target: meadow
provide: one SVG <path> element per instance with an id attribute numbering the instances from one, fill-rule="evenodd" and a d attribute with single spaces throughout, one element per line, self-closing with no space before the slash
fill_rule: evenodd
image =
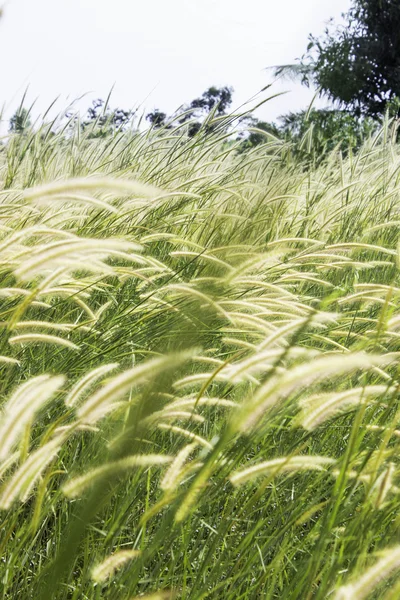
<path id="1" fill-rule="evenodd" d="M 388 120 L 358 153 L 343 157 L 337 149 L 318 161 L 312 159 L 312 138 L 306 138 L 307 158 L 297 159 L 290 144 L 266 135 L 264 144 L 242 153 L 227 131 L 231 117 L 225 117 L 188 139 L 185 128 L 118 133 L 102 138 L 78 126 L 53 133 L 49 124 L 9 138 L 0 150 L 0 400 L 0 599 L 78 600 L 183 599 L 399 599 L 400 544 L 399 399 L 400 301 L 398 232 L 400 223 L 400 160 L 396 124 Z"/>

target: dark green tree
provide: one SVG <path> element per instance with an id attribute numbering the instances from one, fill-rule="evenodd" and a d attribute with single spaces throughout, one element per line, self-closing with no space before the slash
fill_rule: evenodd
<path id="1" fill-rule="evenodd" d="M 238 139 L 243 139 L 243 140 L 240 146 L 240 153 L 265 143 L 269 141 L 269 138 L 273 138 L 282 139 L 282 133 L 279 127 L 276 123 L 263 121 L 258 119 L 251 115 L 241 119 L 241 124 L 245 127 L 244 131 L 240 133 Z"/>
<path id="2" fill-rule="evenodd" d="M 31 125 L 30 113 L 27 109 L 23 107 L 19 107 L 10 120 L 9 125 L 9 131 L 13 133 L 18 133 L 20 134 L 25 132 Z"/>
<path id="3" fill-rule="evenodd" d="M 201 128 L 204 121 L 213 110 L 216 117 L 225 115 L 232 103 L 233 88 L 227 86 L 220 88 L 211 85 L 200 97 L 196 98 L 189 103 L 181 106 L 171 117 L 157 108 L 147 114 L 146 118 L 154 128 L 165 128 L 170 129 L 174 126 L 168 123 L 170 121 L 180 125 L 187 123 L 187 129 L 189 137 L 193 137 Z M 212 126 L 208 126 L 207 131 L 211 132 Z"/>
<path id="4" fill-rule="evenodd" d="M 124 130 L 131 121 L 135 113 L 130 110 L 124 110 L 119 108 L 111 110 L 105 102 L 101 99 L 97 99 L 92 102 L 92 106 L 88 108 L 86 117 L 82 124 L 83 129 L 91 128 L 89 135 L 92 137 L 104 137 L 117 131 Z"/>
<path id="5" fill-rule="evenodd" d="M 201 97 L 195 99 L 190 103 L 189 108 L 199 115 L 208 115 L 215 107 L 217 116 L 224 115 L 231 105 L 232 101 L 233 88 L 227 86 L 219 88 L 212 86 L 203 93 Z"/>
<path id="6" fill-rule="evenodd" d="M 284 65 L 275 69 L 277 75 L 294 75 L 307 85 L 314 84 L 329 98 L 357 115 L 365 114 L 374 117 L 380 117 L 389 108 L 394 114 L 398 113 L 400 92 L 400 0 L 353 0 L 349 12 L 343 15 L 346 21 L 345 26 L 337 26 L 332 20 L 321 37 L 311 35 L 306 53 L 296 65 Z"/>
<path id="7" fill-rule="evenodd" d="M 188 134 L 190 138 L 198 133 L 202 126 L 202 123 L 212 111 L 216 117 L 224 116 L 232 103 L 233 88 L 227 86 L 220 88 L 211 86 L 199 97 L 191 101 L 190 105 L 182 107 L 183 116 L 178 122 L 190 121 L 188 128 Z M 215 126 L 208 125 L 206 129 L 209 134 Z"/>
<path id="8" fill-rule="evenodd" d="M 327 153 L 337 148 L 345 155 L 352 150 L 357 150 L 368 137 L 378 129 L 379 123 L 371 117 L 358 117 L 347 111 L 335 109 L 313 109 L 289 113 L 279 117 L 277 123 L 271 123 L 260 121 L 256 119 L 247 119 L 247 125 L 249 132 L 240 147 L 241 152 L 268 141 L 271 137 L 286 141 L 291 142 L 291 152 L 301 158 L 312 158 L 314 162 L 320 162 Z"/>
<path id="9" fill-rule="evenodd" d="M 146 115 L 146 120 L 148 120 L 154 129 L 155 128 L 159 128 L 164 127 L 166 126 L 167 114 L 163 112 L 156 108 L 154 110 Z"/>
<path id="10" fill-rule="evenodd" d="M 311 129 L 313 145 L 317 153 L 329 152 L 338 146 L 344 154 L 350 149 L 358 149 L 366 138 L 376 130 L 378 125 L 372 118 L 364 117 L 357 117 L 347 111 L 334 109 L 313 109 L 309 111 L 301 111 L 284 115 L 280 119 L 280 132 L 285 138 L 300 143 L 306 133 Z"/>

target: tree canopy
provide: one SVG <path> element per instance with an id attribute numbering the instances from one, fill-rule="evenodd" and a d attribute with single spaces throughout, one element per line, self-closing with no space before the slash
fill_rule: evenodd
<path id="1" fill-rule="evenodd" d="M 9 131 L 13 133 L 22 133 L 31 126 L 30 112 L 22 106 L 17 109 L 17 110 L 11 118 L 9 124 Z"/>
<path id="2" fill-rule="evenodd" d="M 250 132 L 243 141 L 241 145 L 241 152 L 266 142 L 271 136 L 280 140 L 292 142 L 292 152 L 301 157 L 309 157 L 318 162 L 322 160 L 325 154 L 330 152 L 335 148 L 339 149 L 343 154 L 347 154 L 350 150 L 357 150 L 362 144 L 364 140 L 378 128 L 378 124 L 370 117 L 357 117 L 345 110 L 331 109 L 311 109 L 288 113 L 279 117 L 276 123 L 270 123 L 258 120 L 254 118 L 249 118 L 247 123 Z"/>
<path id="3" fill-rule="evenodd" d="M 92 105 L 87 110 L 86 119 L 82 122 L 82 126 L 84 129 L 90 127 L 91 129 L 91 137 L 103 137 L 115 131 L 124 129 L 130 122 L 135 112 L 131 110 L 125 110 L 120 108 L 112 109 L 108 108 L 108 103 L 101 99 L 97 99 L 92 101 Z"/>
<path id="4" fill-rule="evenodd" d="M 337 25 L 332 20 L 321 37 L 311 35 L 306 53 L 297 65 L 285 65 L 276 69 L 277 74 L 295 74 L 307 85 L 313 83 L 329 98 L 358 115 L 364 114 L 374 117 L 384 114 L 388 107 L 397 113 L 399 105 L 397 100 L 400 96 L 400 0 L 353 0 L 350 10 L 344 15 L 345 25 Z"/>
<path id="5" fill-rule="evenodd" d="M 232 101 L 233 88 L 227 86 L 219 88 L 215 86 L 212 86 L 204 91 L 200 97 L 196 98 L 189 103 L 181 106 L 175 114 L 171 117 L 157 108 L 145 116 L 154 128 L 168 127 L 168 120 L 174 119 L 180 124 L 188 122 L 188 134 L 191 137 L 197 133 L 201 127 L 203 120 L 214 110 L 216 116 L 220 116 L 224 115 L 231 105 Z"/>

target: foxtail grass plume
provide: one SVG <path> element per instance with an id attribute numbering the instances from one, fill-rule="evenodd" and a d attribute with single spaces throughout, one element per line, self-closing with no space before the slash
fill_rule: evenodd
<path id="1" fill-rule="evenodd" d="M 99 416 L 104 416 L 106 408 L 112 410 L 113 404 L 131 389 L 133 385 L 137 385 L 147 381 L 163 371 L 175 368 L 187 361 L 195 354 L 194 350 L 153 359 L 135 367 L 115 377 L 98 391 L 88 398 L 79 408 L 77 412 L 78 419 L 82 422 L 90 424 L 96 422 Z"/>
<path id="2" fill-rule="evenodd" d="M 400 546 L 396 546 L 383 552 L 381 557 L 359 577 L 352 582 L 339 588 L 334 595 L 334 600 L 363 600 L 369 596 L 374 592 L 378 585 L 393 575 L 394 571 L 399 571 L 400 567 Z"/>
<path id="3" fill-rule="evenodd" d="M 38 411 L 48 403 L 63 384 L 65 380 L 63 376 L 58 376 L 42 375 L 31 379 L 20 386 L 9 399 L 6 403 L 0 416 L 0 461 L 5 460 L 9 454 L 18 443 L 26 425 L 30 423 Z"/>
<path id="4" fill-rule="evenodd" d="M 29 344 L 44 343 L 53 345 L 60 346 L 74 350 L 79 350 L 79 346 L 75 344 L 69 340 L 55 336 L 47 334 L 39 333 L 28 333 L 26 334 L 22 334 L 10 337 L 8 341 L 10 345 L 22 344 L 20 345 Z"/>
<path id="5" fill-rule="evenodd" d="M 272 477 L 281 474 L 292 473 L 296 473 L 300 471 L 323 471 L 328 467 L 333 465 L 337 461 L 328 457 L 308 455 L 299 455 L 279 458 L 257 464 L 242 470 L 234 472 L 229 478 L 232 484 L 236 486 L 241 485 L 262 476 Z"/>
<path id="6" fill-rule="evenodd" d="M 140 551 L 136 550 L 119 550 L 94 567 L 91 572 L 91 578 L 96 583 L 103 583 L 113 576 L 117 570 L 128 564 L 132 560 L 136 558 L 140 555 Z"/>
<path id="7" fill-rule="evenodd" d="M 92 486 L 103 478 L 112 477 L 136 468 L 145 468 L 151 466 L 162 466 L 172 461 L 173 456 L 161 455 L 144 454 L 142 455 L 135 455 L 126 457 L 117 461 L 110 462 L 89 471 L 83 475 L 76 477 L 64 484 L 62 489 L 64 494 L 69 498 L 75 498 L 79 496 L 88 488 Z"/>
<path id="8" fill-rule="evenodd" d="M 80 399 L 95 382 L 102 377 L 118 367 L 118 363 L 113 363 L 104 365 L 92 370 L 79 380 L 77 382 L 70 391 L 67 395 L 65 399 L 65 405 L 69 407 L 75 406 L 79 401 Z"/>
<path id="9" fill-rule="evenodd" d="M 234 422 L 239 429 L 244 432 L 250 430 L 258 424 L 263 414 L 294 391 L 324 380 L 335 378 L 359 369 L 365 370 L 385 363 L 385 357 L 369 355 L 361 353 L 353 353 L 344 360 L 343 356 L 331 354 L 319 357 L 311 362 L 300 365 L 290 369 L 281 376 L 276 376 L 266 382 L 251 399 L 247 401 L 239 412 Z"/>
<path id="10" fill-rule="evenodd" d="M 160 484 L 161 489 L 165 491 L 173 490 L 179 480 L 179 475 L 182 468 L 185 462 L 193 451 L 197 448 L 198 444 L 196 441 L 183 447 L 178 453 L 172 462 L 170 466 L 166 472 Z"/>
<path id="11" fill-rule="evenodd" d="M 31 494 L 33 489 L 45 468 L 55 459 L 63 444 L 66 440 L 69 432 L 59 435 L 30 454 L 27 459 L 0 488 L 0 509 L 4 510 L 9 509 L 14 502 L 18 500 L 25 502 Z"/>

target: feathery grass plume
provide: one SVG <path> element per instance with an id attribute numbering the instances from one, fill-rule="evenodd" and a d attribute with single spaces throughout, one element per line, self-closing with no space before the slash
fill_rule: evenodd
<path id="1" fill-rule="evenodd" d="M 228 271 L 233 272 L 233 267 L 224 261 L 216 257 L 211 254 L 208 254 L 203 251 L 201 253 L 197 253 L 192 251 L 174 251 L 170 253 L 170 257 L 185 257 L 196 258 L 200 261 L 210 262 L 215 265 L 220 266 Z"/>
<path id="2" fill-rule="evenodd" d="M 20 361 L 14 358 L 6 356 L 0 356 L 0 363 L 5 364 L 9 364 L 20 365 Z"/>
<path id="3" fill-rule="evenodd" d="M 117 475 L 129 470 L 136 468 L 144 468 L 150 466 L 157 466 L 164 465 L 172 461 L 173 456 L 150 454 L 144 454 L 142 455 L 135 455 L 126 457 L 117 461 L 110 462 L 93 469 L 81 476 L 76 477 L 64 484 L 62 489 L 64 494 L 69 498 L 75 498 L 82 494 L 87 488 L 95 484 L 99 479 Z"/>
<path id="4" fill-rule="evenodd" d="M 347 296 L 338 300 L 338 305 L 343 305 L 350 304 L 356 301 L 366 301 L 369 303 L 385 304 L 385 300 L 377 296 L 374 296 L 370 290 L 365 291 L 361 291 Z M 388 305 L 394 307 L 396 305 L 389 301 Z M 380 293 L 379 291 L 374 293 Z"/>
<path id="5" fill-rule="evenodd" d="M 83 427 L 95 427 L 94 423 L 97 423 L 112 413 L 114 415 L 119 413 L 121 415 L 124 409 L 126 410 L 129 405 L 130 400 L 126 400 L 116 401 L 108 403 L 104 403 L 96 409 L 96 413 L 92 415 L 92 419 L 89 423 L 85 420 L 81 421 L 77 421 L 76 428 Z"/>
<path id="6" fill-rule="evenodd" d="M 68 425 L 57 427 L 54 431 L 54 435 L 57 435 L 56 436 L 61 433 L 68 432 L 85 431 L 97 433 L 100 432 L 100 428 L 95 426 L 82 424 L 77 424 L 74 422 Z"/>
<path id="7" fill-rule="evenodd" d="M 0 489 L 0 509 L 6 510 L 10 508 L 13 503 L 18 500 L 25 502 L 31 494 L 33 489 L 45 468 L 55 459 L 63 444 L 67 440 L 69 431 L 59 435 L 30 454 L 26 461 L 15 471 L 11 477 Z"/>
<path id="8" fill-rule="evenodd" d="M 346 479 L 355 480 L 362 482 L 365 484 L 370 484 L 371 482 L 371 478 L 372 478 L 370 473 L 361 473 L 355 470 L 350 470 L 345 472 L 345 475 Z M 332 469 L 331 473 L 333 477 L 337 478 L 341 477 L 342 473 L 340 469 Z"/>
<path id="9" fill-rule="evenodd" d="M 334 416 L 344 411 L 349 408 L 356 406 L 362 403 L 368 403 L 370 399 L 385 395 L 390 396 L 396 391 L 396 387 L 390 387 L 383 385 L 371 385 L 369 386 L 354 388 L 338 393 L 325 393 L 309 396 L 299 402 L 302 409 L 296 420 L 301 426 L 310 431 L 314 429 Z"/>
<path id="10" fill-rule="evenodd" d="M 215 301 L 203 292 L 196 289 L 187 285 L 181 284 L 171 284 L 164 288 L 160 288 L 158 292 L 177 292 L 179 296 L 179 294 L 186 295 L 190 297 L 192 296 L 197 299 L 201 300 L 210 305 L 215 311 L 228 320 L 230 320 L 230 317 L 226 311 Z"/>
<path id="11" fill-rule="evenodd" d="M 22 296 L 29 296 L 31 295 L 31 291 L 27 289 L 11 287 L 5 287 L 0 289 L 0 297 L 4 297 L 9 298 L 7 297 Z"/>
<path id="12" fill-rule="evenodd" d="M 37 321 L 30 320 L 28 321 L 19 321 L 12 325 L 13 329 L 21 329 L 37 327 L 40 328 L 54 330 L 64 332 L 69 332 L 72 330 L 79 328 L 79 324 L 73 323 L 55 323 L 37 320 Z M 5 322 L 0 322 L 0 326 L 5 326 L 8 324 Z M 85 329 L 82 326 L 81 329 Z"/>
<path id="13" fill-rule="evenodd" d="M 86 205 L 106 210 L 112 213 L 118 213 L 118 210 L 114 207 L 106 202 L 92 196 L 81 194 L 65 193 L 67 194 L 61 194 L 59 195 L 55 194 L 44 196 L 39 197 L 33 200 L 36 204 L 41 205 L 49 204 L 53 207 L 56 202 L 64 203 L 74 203 Z"/>
<path id="14" fill-rule="evenodd" d="M 241 485 L 258 477 L 263 476 L 267 476 L 272 477 L 280 474 L 293 473 L 310 470 L 323 471 L 327 467 L 336 463 L 335 459 L 321 456 L 305 455 L 291 456 L 274 459 L 257 464 L 242 470 L 234 472 L 229 478 L 233 485 Z"/>
<path id="15" fill-rule="evenodd" d="M 163 423 L 157 424 L 157 428 L 163 430 L 172 432 L 185 437 L 196 442 L 206 448 L 212 451 L 213 445 L 204 438 L 192 432 L 177 426 Z"/>
<path id="16" fill-rule="evenodd" d="M 338 588 L 334 596 L 334 600 L 363 600 L 369 596 L 377 587 L 381 583 L 390 577 L 396 571 L 400 570 L 400 545 L 383 551 L 381 558 L 372 566 L 367 569 L 360 577 L 356 578 L 353 582 Z"/>
<path id="17" fill-rule="evenodd" d="M 96 583 L 103 583 L 113 576 L 117 570 L 129 563 L 132 560 L 140 555 L 140 551 L 136 550 L 119 550 L 112 554 L 103 561 L 92 568 L 91 575 L 92 580 Z"/>
<path id="18" fill-rule="evenodd" d="M 194 396 L 192 397 L 178 398 L 169 404 L 168 406 L 170 409 L 174 409 L 183 407 L 187 407 L 208 406 L 212 406 L 224 408 L 237 408 L 238 404 L 230 400 L 224 398 L 212 397 L 202 397 Z"/>
<path id="19" fill-rule="evenodd" d="M 99 379 L 113 370 L 115 370 L 119 365 L 119 363 L 113 363 L 109 364 L 103 365 L 91 371 L 79 380 L 75 384 L 67 395 L 65 399 L 65 406 L 71 407 L 77 404 L 84 393 L 88 391 L 93 384 Z"/>
<path id="20" fill-rule="evenodd" d="M 98 309 L 98 310 L 95 316 L 97 318 L 94 320 L 98 321 L 104 312 L 111 306 L 112 306 L 113 302 L 111 300 L 106 302 Z"/>
<path id="21" fill-rule="evenodd" d="M 384 426 L 372 425 L 366 425 L 366 429 L 373 431 L 386 432 L 388 428 Z M 391 435 L 393 435 L 397 437 L 400 437 L 400 430 L 395 429 L 391 431 Z"/>
<path id="22" fill-rule="evenodd" d="M 337 315 L 333 313 L 318 313 L 318 315 L 313 315 L 311 319 L 296 319 L 276 329 L 257 346 L 258 350 L 262 350 L 273 347 L 275 344 L 279 347 L 288 346 L 289 342 L 286 340 L 286 336 L 301 328 L 306 324 L 318 326 L 322 324 L 335 322 Z"/>
<path id="23" fill-rule="evenodd" d="M 47 334 L 37 333 L 28 333 L 14 336 L 9 338 L 8 342 L 12 345 L 21 344 L 29 344 L 44 343 L 53 345 L 62 346 L 74 350 L 80 350 L 79 346 L 70 341 L 60 337 Z"/>
<path id="24" fill-rule="evenodd" d="M 368 495 L 373 504 L 376 509 L 382 509 L 387 496 L 394 486 L 393 485 L 393 477 L 395 474 L 395 463 L 390 462 L 384 470 L 377 478 L 370 490 Z"/>
<path id="25" fill-rule="evenodd" d="M 250 373 L 245 373 L 240 376 L 233 378 L 231 374 L 231 369 L 227 366 L 226 369 L 216 370 L 212 372 L 199 373 L 195 375 L 190 375 L 176 382 L 173 386 L 178 390 L 187 387 L 197 387 L 200 383 L 202 387 L 201 389 L 204 391 L 204 386 L 207 386 L 213 382 L 217 382 L 237 384 L 246 382 L 250 382 L 256 385 L 259 385 L 259 380 Z M 272 365 L 264 364 L 263 373 L 267 373 L 273 369 Z M 276 366 L 275 371 L 279 373 L 283 373 L 285 368 Z"/>
<path id="26" fill-rule="evenodd" d="M 78 419 L 82 422 L 90 424 L 96 422 L 99 414 L 104 415 L 104 409 L 108 406 L 110 406 L 119 399 L 131 389 L 133 385 L 138 385 L 155 377 L 155 375 L 163 371 L 176 368 L 191 358 L 196 352 L 195 348 L 194 350 L 173 354 L 150 360 L 118 375 L 91 396 L 81 405 L 77 411 Z"/>
<path id="27" fill-rule="evenodd" d="M 160 484 L 161 489 L 165 491 L 173 490 L 176 486 L 179 481 L 179 475 L 182 468 L 185 462 L 191 454 L 198 446 L 197 442 L 194 442 L 183 447 L 178 453 L 167 470 Z"/>
<path id="28" fill-rule="evenodd" d="M 392 256 L 396 256 L 396 251 L 391 249 L 386 248 L 382 246 L 364 243 L 346 242 L 348 243 L 340 243 L 326 246 L 326 250 L 332 250 L 330 249 L 340 250 L 357 249 L 368 250 L 372 250 L 392 255 Z"/>
<path id="29" fill-rule="evenodd" d="M 256 426 L 263 414 L 270 408 L 294 391 L 330 378 L 334 378 L 359 369 L 366 370 L 378 365 L 385 364 L 385 360 L 382 356 L 353 353 L 344 359 L 342 355 L 332 354 L 318 357 L 310 363 L 305 363 L 290 369 L 281 376 L 274 377 L 261 386 L 254 396 L 244 404 L 242 409 L 238 412 L 233 422 L 240 431 L 245 432 Z"/>
<path id="30" fill-rule="evenodd" d="M 82 298 L 83 294 L 78 291 L 74 291 L 73 289 L 65 289 L 59 287 L 45 290 L 39 294 L 47 297 L 51 296 L 52 298 L 57 297 L 66 298 L 72 302 L 73 302 L 86 313 L 90 321 L 96 322 L 96 315 L 91 309 L 87 303 Z M 47 304 L 47 308 L 51 308 L 51 306 Z"/>
<path id="31" fill-rule="evenodd" d="M 213 467 L 211 463 L 204 463 L 199 466 L 203 467 L 201 471 L 197 475 L 195 480 L 192 484 L 184 498 L 176 511 L 174 519 L 176 523 L 182 523 L 190 513 L 207 483 L 210 476 L 213 470 Z"/>
<path id="32" fill-rule="evenodd" d="M 187 387 L 193 387 L 199 384 L 203 384 L 211 379 L 216 382 L 230 382 L 229 372 L 224 372 L 222 369 L 214 371 L 214 373 L 210 372 L 198 373 L 194 375 L 189 375 L 181 379 L 177 380 L 174 384 L 174 388 L 178 390 Z M 258 383 L 253 377 L 252 380 L 254 383 Z M 247 378 L 245 377 L 238 381 L 243 381 Z"/>
<path id="33" fill-rule="evenodd" d="M 122 255 L 124 259 L 134 260 L 136 263 L 143 264 L 143 258 L 136 253 L 142 248 L 137 244 L 128 241 L 103 239 L 102 240 L 77 238 L 77 239 L 57 241 L 30 251 L 26 260 L 21 260 L 14 270 L 15 276 L 22 281 L 28 281 L 45 270 L 63 267 L 73 270 L 86 270 L 113 273 L 113 269 L 103 262 L 106 257 Z M 129 255 L 125 252 L 129 250 Z"/>
<path id="34" fill-rule="evenodd" d="M 377 225 L 370 227 L 366 228 L 364 233 L 366 234 L 374 232 L 378 230 L 379 230 L 391 227 L 396 227 L 400 226 L 400 221 L 393 220 L 385 223 L 381 223 Z"/>
<path id="35" fill-rule="evenodd" d="M 132 180 L 99 176 L 95 177 L 88 177 L 78 178 L 60 181 L 24 190 L 23 195 L 26 200 L 30 201 L 43 198 L 46 196 L 58 195 L 82 190 L 103 190 L 107 189 L 120 194 L 143 196 L 147 198 L 152 198 L 157 195 L 161 195 L 163 191 L 157 187 Z"/>
<path id="36" fill-rule="evenodd" d="M 20 451 L 16 451 L 0 463 L 0 480 L 2 480 L 4 476 L 4 475 L 8 470 L 10 468 L 18 461 L 20 455 Z"/>
<path id="37" fill-rule="evenodd" d="M 251 356 L 243 360 L 227 366 L 229 380 L 233 382 L 239 382 L 243 380 L 242 377 L 245 373 L 246 376 L 253 375 L 257 376 L 275 368 L 274 362 L 281 354 L 282 350 L 264 350 L 266 351 L 256 352 Z M 287 359 L 292 358 L 314 358 L 320 353 L 316 350 L 302 348 L 296 348 L 294 347 L 289 349 L 286 355 Z"/>
<path id="38" fill-rule="evenodd" d="M 160 420 L 187 420 L 199 423 L 203 423 L 207 420 L 204 417 L 192 411 L 175 410 L 171 410 L 168 408 L 163 409 L 165 410 L 154 412 L 146 418 L 141 420 L 140 423 L 148 425 L 156 422 Z"/>
<path id="39" fill-rule="evenodd" d="M 5 460 L 9 454 L 19 441 L 22 434 L 25 428 L 32 420 L 37 412 L 48 403 L 63 384 L 66 379 L 62 376 L 57 376 L 43 375 L 31 379 L 24 383 L 17 389 L 4 406 L 0 418 L 0 461 Z"/>
<path id="40" fill-rule="evenodd" d="M 38 236 L 41 238 L 48 235 L 51 237 L 59 237 L 63 239 L 76 239 L 76 237 L 73 233 L 54 228 L 49 228 L 45 226 L 41 225 L 29 227 L 26 227 L 19 231 L 13 232 L 10 236 L 5 238 L 0 245 L 0 253 L 13 246 L 15 243 L 24 238 L 29 239 L 33 237 Z"/>

